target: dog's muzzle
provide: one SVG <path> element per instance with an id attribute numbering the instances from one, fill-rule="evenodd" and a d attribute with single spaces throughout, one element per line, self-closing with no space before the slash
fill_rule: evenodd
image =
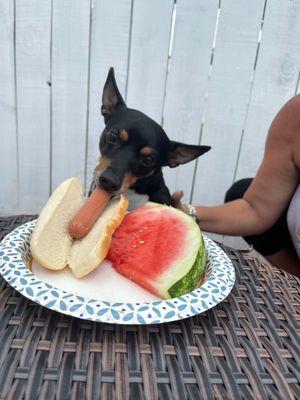
<path id="1" fill-rule="evenodd" d="M 109 192 L 117 192 L 121 187 L 122 183 L 122 179 L 118 178 L 110 169 L 107 169 L 99 176 L 98 181 L 98 185 L 105 190 Z"/>

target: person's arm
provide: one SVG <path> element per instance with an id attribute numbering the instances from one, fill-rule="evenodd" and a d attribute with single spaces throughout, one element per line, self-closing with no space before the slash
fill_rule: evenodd
<path id="1" fill-rule="evenodd" d="M 219 206 L 209 207 L 201 206 L 195 207 L 198 217 L 200 221 L 199 225 L 203 231 L 226 235 L 237 236 L 246 236 L 260 233 L 267 229 L 267 226 L 263 223 L 256 210 L 244 199 L 239 199 Z"/>
<path id="2" fill-rule="evenodd" d="M 197 214 L 200 221 L 201 230 L 222 234 L 247 236 L 260 233 L 266 230 L 273 225 L 282 214 L 288 205 L 299 180 L 299 174 L 294 162 L 293 153 L 295 139 L 300 133 L 300 98 L 298 95 L 285 105 L 280 111 L 274 120 L 270 128 L 267 140 L 264 157 L 263 161 L 255 178 L 242 199 L 236 200 L 219 206 L 211 207 L 200 206 L 196 207 Z"/>

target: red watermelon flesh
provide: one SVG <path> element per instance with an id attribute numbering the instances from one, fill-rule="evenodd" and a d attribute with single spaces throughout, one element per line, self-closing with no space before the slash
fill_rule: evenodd
<path id="1" fill-rule="evenodd" d="M 170 298 L 169 289 L 189 272 L 195 261 L 202 242 L 200 230 L 197 225 L 192 219 L 182 212 L 173 208 L 149 202 L 126 215 L 122 223 L 113 235 L 111 246 L 107 258 L 111 261 L 114 268 L 120 273 L 156 295 L 165 298 Z"/>

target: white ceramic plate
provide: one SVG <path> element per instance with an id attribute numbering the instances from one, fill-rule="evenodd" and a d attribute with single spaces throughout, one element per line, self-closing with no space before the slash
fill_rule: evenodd
<path id="1" fill-rule="evenodd" d="M 161 300 L 116 272 L 107 261 L 88 276 L 82 279 L 76 279 L 67 268 L 61 271 L 48 271 L 33 261 L 32 266 L 32 273 L 29 268 L 31 257 L 29 246 L 30 237 L 36 221 L 31 221 L 17 228 L 4 238 L 1 244 L 0 255 L 0 272 L 8 283 L 23 295 L 33 301 L 47 308 L 72 316 L 89 320 L 122 324 L 151 324 L 168 322 L 183 319 L 203 312 L 213 307 L 227 297 L 233 287 L 235 279 L 235 273 L 233 265 L 225 253 L 209 238 L 205 237 L 205 244 L 207 251 L 207 264 L 204 282 L 200 287 L 185 295 L 169 300 Z"/>

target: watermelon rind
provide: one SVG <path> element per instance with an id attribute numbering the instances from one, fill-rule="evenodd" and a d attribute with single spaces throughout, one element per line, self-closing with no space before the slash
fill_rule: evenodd
<path id="1" fill-rule="evenodd" d="M 156 280 L 151 282 L 155 288 L 158 295 L 163 298 L 170 298 L 169 289 L 175 284 L 182 279 L 189 273 L 195 262 L 202 242 L 202 234 L 198 225 L 191 217 L 182 211 L 175 208 L 154 203 L 149 203 L 153 208 L 160 212 L 167 208 L 169 211 L 174 212 L 179 219 L 186 224 L 186 237 L 184 238 L 185 246 L 182 250 L 181 256 L 174 260 L 172 267 L 163 272 Z"/>
<path id="2" fill-rule="evenodd" d="M 202 242 L 200 247 L 195 261 L 192 267 L 188 273 L 181 279 L 174 284 L 168 291 L 170 298 L 178 297 L 186 294 L 195 289 L 205 272 L 206 260 L 206 251 L 204 243 L 203 236 L 201 235 L 202 240 L 200 241 Z"/>

